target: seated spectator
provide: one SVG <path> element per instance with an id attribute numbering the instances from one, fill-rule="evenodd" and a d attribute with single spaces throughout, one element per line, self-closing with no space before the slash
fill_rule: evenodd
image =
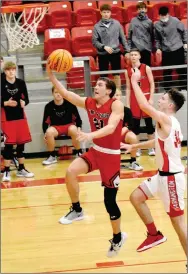
<path id="1" fill-rule="evenodd" d="M 181 65 L 185 64 L 184 51 L 187 51 L 187 32 L 185 29 L 184 25 L 178 18 L 170 16 L 168 7 L 162 6 L 159 11 L 160 20 L 155 23 L 154 26 L 155 41 L 157 50 L 157 54 L 162 55 L 162 65 L 165 66 Z M 179 82 L 177 88 L 182 90 L 187 88 L 187 72 L 186 68 L 176 69 L 179 76 Z M 164 70 L 164 86 L 166 90 L 170 89 L 173 85 L 172 80 L 172 70 Z"/>
<path id="2" fill-rule="evenodd" d="M 140 62 L 145 64 L 149 66 L 151 66 L 151 56 L 153 40 L 153 25 L 152 20 L 149 19 L 147 15 L 147 7 L 145 3 L 143 2 L 139 2 L 136 6 L 138 14 L 136 17 L 132 18 L 131 22 L 130 22 L 128 34 L 128 43 L 130 48 L 136 48 L 140 51 L 141 57 L 141 58 Z"/>
<path id="3" fill-rule="evenodd" d="M 123 126 L 122 131 L 121 142 L 128 144 L 134 144 L 138 143 L 137 137 L 133 132 L 132 130 L 133 126 L 133 119 L 131 110 L 127 107 L 124 107 L 124 115 Z M 130 162 L 129 169 L 138 171 L 143 170 L 143 167 L 139 165 L 136 161 L 136 150 L 130 152 L 131 156 Z M 117 89 L 116 90 L 115 99 L 121 100 L 122 95 L 121 90 Z"/>
<path id="4" fill-rule="evenodd" d="M 43 120 L 43 126 L 42 124 L 44 135 L 44 141 L 46 142 L 49 153 L 49 157 L 43 161 L 43 165 L 50 165 L 57 162 L 57 159 L 55 149 L 55 138 L 61 135 L 66 135 L 71 137 L 74 148 L 75 147 L 77 155 L 81 155 L 80 143 L 76 139 L 78 130 L 82 125 L 82 121 L 76 107 L 62 97 L 58 91 L 53 86 L 52 92 L 54 99 L 45 106 Z"/>

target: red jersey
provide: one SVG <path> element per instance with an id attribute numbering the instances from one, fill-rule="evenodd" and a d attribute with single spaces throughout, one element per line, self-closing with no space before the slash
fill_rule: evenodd
<path id="1" fill-rule="evenodd" d="M 134 91 L 132 87 L 131 81 L 132 71 L 132 67 L 128 67 L 127 72 L 128 72 L 128 76 L 130 80 L 131 87 L 130 94 L 130 108 L 132 112 L 133 117 L 139 119 L 149 117 L 146 113 L 141 110 L 136 99 Z M 146 66 L 145 64 L 141 64 L 139 68 L 141 74 L 141 78 L 139 82 L 139 85 L 147 100 L 149 100 L 150 96 L 150 85 L 148 77 L 146 71 Z"/>
<path id="2" fill-rule="evenodd" d="M 91 128 L 92 132 L 100 129 L 107 125 L 108 123 L 109 118 L 112 112 L 111 108 L 112 104 L 116 99 L 109 99 L 105 104 L 100 107 L 96 107 L 96 100 L 93 98 L 87 98 L 85 104 L 88 115 Z M 93 143 L 98 146 L 109 149 L 118 150 L 120 149 L 121 133 L 123 123 L 122 119 L 117 126 L 115 131 L 111 134 L 101 138 L 95 139 L 93 139 Z"/>

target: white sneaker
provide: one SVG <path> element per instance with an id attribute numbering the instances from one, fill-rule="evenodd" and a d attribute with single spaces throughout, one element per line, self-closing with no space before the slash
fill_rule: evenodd
<path id="1" fill-rule="evenodd" d="M 5 182 L 10 182 L 11 178 L 10 176 L 10 172 L 9 171 L 5 171 L 3 174 L 3 176 L 2 181 Z"/>
<path id="2" fill-rule="evenodd" d="M 155 156 L 155 152 L 154 148 L 150 148 L 149 150 L 148 148 L 148 155 L 151 156 Z"/>
<path id="3" fill-rule="evenodd" d="M 121 248 L 127 239 L 128 237 L 127 233 L 123 232 L 121 233 L 121 237 L 122 237 L 120 242 L 116 244 L 113 241 L 113 239 L 110 240 L 111 245 L 107 253 L 107 257 L 112 257 L 116 256 L 119 252 Z"/>
<path id="4" fill-rule="evenodd" d="M 48 158 L 41 163 L 44 165 L 50 165 L 56 163 L 57 163 L 57 157 L 54 157 L 50 155 L 49 158 Z"/>
<path id="5" fill-rule="evenodd" d="M 27 169 L 21 169 L 23 170 L 18 170 L 16 175 L 18 176 L 16 177 L 23 177 L 30 178 L 34 177 L 34 174 L 33 173 L 26 170 Z"/>
<path id="6" fill-rule="evenodd" d="M 142 154 L 142 153 L 141 149 L 138 149 L 136 153 L 136 157 L 140 157 Z"/>
<path id="7" fill-rule="evenodd" d="M 143 170 L 143 167 L 139 165 L 135 160 L 134 162 L 133 162 L 129 165 L 129 169 L 137 171 Z"/>
<path id="8" fill-rule="evenodd" d="M 59 219 L 59 222 L 62 224 L 70 224 L 74 221 L 78 221 L 84 219 L 84 215 L 83 210 L 81 212 L 77 212 L 74 210 L 73 209 L 71 206 L 70 209 L 69 213 Z"/>

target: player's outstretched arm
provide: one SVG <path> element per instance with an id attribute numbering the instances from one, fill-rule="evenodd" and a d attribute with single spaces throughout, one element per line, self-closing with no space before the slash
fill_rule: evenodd
<path id="1" fill-rule="evenodd" d="M 79 107 L 85 108 L 85 102 L 86 98 L 85 97 L 81 97 L 73 92 L 68 91 L 63 85 L 60 81 L 58 81 L 54 74 L 52 72 L 48 65 L 47 66 L 47 72 L 50 79 L 53 84 L 59 92 L 66 100 Z"/>
<path id="2" fill-rule="evenodd" d="M 131 144 L 133 145 L 121 143 L 120 147 L 122 148 L 120 149 L 125 149 L 126 151 L 126 153 L 128 153 L 135 150 L 140 149 L 146 149 L 155 147 L 155 139 L 147 141 L 144 142 L 142 142 L 135 144 Z"/>
<path id="3" fill-rule="evenodd" d="M 138 84 L 139 81 L 141 76 L 140 72 L 136 67 L 133 71 L 131 79 L 132 86 L 138 103 L 141 109 L 149 115 L 153 119 L 161 124 L 169 124 L 169 117 L 164 113 L 155 109 L 147 100 L 141 89 Z"/>

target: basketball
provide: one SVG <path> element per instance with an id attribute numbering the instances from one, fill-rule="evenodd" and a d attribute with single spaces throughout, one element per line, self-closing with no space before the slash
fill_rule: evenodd
<path id="1" fill-rule="evenodd" d="M 73 60 L 72 56 L 69 51 L 62 49 L 58 49 L 54 51 L 49 55 L 47 62 L 50 67 L 50 69 L 55 71 L 58 72 L 67 72 L 71 69 L 73 64 Z"/>

